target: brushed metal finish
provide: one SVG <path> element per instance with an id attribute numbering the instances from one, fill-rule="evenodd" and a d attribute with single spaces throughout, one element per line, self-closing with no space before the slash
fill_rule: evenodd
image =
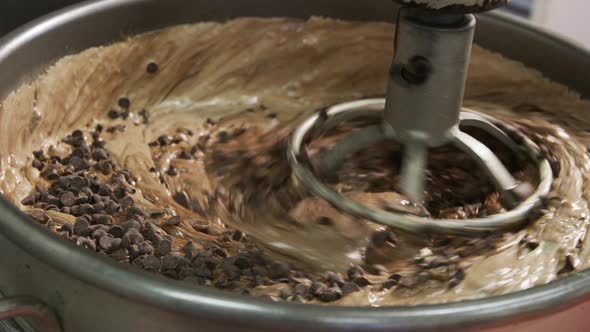
<path id="1" fill-rule="evenodd" d="M 584 309 L 590 301 L 590 272 L 579 273 L 544 286 L 504 296 L 444 305 L 388 308 L 338 308 L 270 302 L 260 299 L 237 296 L 214 290 L 194 288 L 126 267 L 78 248 L 30 221 L 0 197 L 0 287 L 8 296 L 22 294 L 36 296 L 55 310 L 63 322 L 64 331 L 226 331 L 471 331 L 477 327 L 488 326 L 495 332 L 508 331 L 514 323 L 523 331 L 537 324 L 536 318 L 547 327 L 553 318 L 590 323 Z M 105 0 L 84 3 L 46 17 L 20 29 L 0 41 L 0 97 L 37 74 L 58 58 L 94 46 L 118 40 L 123 36 L 176 24 L 241 16 L 282 16 L 307 17 L 313 14 L 349 19 L 393 21 L 394 14 L 389 0 L 293 0 L 287 1 L 265 0 Z M 499 15 L 481 15 L 475 42 L 542 70 L 548 76 L 590 97 L 590 81 L 580 73 L 580 68 L 590 68 L 590 55 L 582 49 L 546 33 L 533 29 L 527 24 Z"/>

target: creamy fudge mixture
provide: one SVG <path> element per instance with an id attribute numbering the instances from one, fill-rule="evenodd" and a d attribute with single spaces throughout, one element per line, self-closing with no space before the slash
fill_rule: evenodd
<path id="1" fill-rule="evenodd" d="M 539 144 L 551 162 L 555 177 L 551 193 L 524 229 L 478 238 L 427 236 L 416 237 L 340 213 L 293 184 L 286 159 L 285 140 L 300 119 L 336 103 L 384 95 L 393 48 L 391 24 L 350 22 L 319 18 L 306 20 L 242 18 L 224 23 L 206 23 L 178 26 L 137 36 L 110 46 L 95 48 L 61 59 L 43 75 L 9 95 L 0 107 L 0 193 L 38 222 L 65 239 L 123 263 L 202 287 L 211 287 L 287 301 L 374 306 L 449 302 L 508 293 L 543 284 L 589 266 L 588 207 L 590 160 L 587 152 L 590 103 L 525 66 L 474 46 L 464 106 L 504 119 Z M 351 156 L 330 181 L 341 193 L 384 209 L 429 217 L 472 218 L 501 212 L 497 194 L 469 157 L 448 147 L 433 150 L 429 160 L 428 195 L 423 205 L 412 204 L 398 190 L 400 147 L 384 143 Z M 482 136 L 519 179 L 537 179 L 529 162 L 517 160 L 497 142 Z M 343 125 L 318 138 L 308 147 L 311 161 L 343 134 L 364 124 L 360 122 Z"/>

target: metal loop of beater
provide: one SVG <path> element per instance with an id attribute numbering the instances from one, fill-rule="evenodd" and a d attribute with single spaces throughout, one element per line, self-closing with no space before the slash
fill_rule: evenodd
<path id="1" fill-rule="evenodd" d="M 538 160 L 538 166 L 541 182 L 533 193 L 511 210 L 483 218 L 459 220 L 449 219 L 427 219 L 412 215 L 389 212 L 362 204 L 344 196 L 319 181 L 312 171 L 302 162 L 301 157 L 302 146 L 304 139 L 312 129 L 321 124 L 371 115 L 380 116 L 385 104 L 385 99 L 368 99 L 336 105 L 327 110 L 328 119 L 315 115 L 309 118 L 295 130 L 290 142 L 288 157 L 295 177 L 314 194 L 326 200 L 342 211 L 395 228 L 414 233 L 430 233 L 464 235 L 475 235 L 515 227 L 524 222 L 530 211 L 537 207 L 541 199 L 549 193 L 553 179 L 552 171 L 548 161 L 544 159 L 540 159 L 538 147 L 529 139 L 525 139 L 522 146 L 524 150 L 532 160 Z M 367 127 L 351 134 L 363 138 L 354 140 L 358 145 L 345 147 L 339 144 L 324 156 L 321 168 L 329 169 L 350 153 L 377 142 L 389 138 L 380 125 Z M 465 109 L 460 115 L 468 120 L 466 125 L 473 125 L 477 119 L 490 128 L 497 122 L 494 118 L 471 111 Z M 500 131 L 493 135 L 506 135 Z M 456 133 L 463 133 L 457 128 Z M 343 141 L 350 139 L 348 135 Z"/>
<path id="2" fill-rule="evenodd" d="M 441 13 L 413 8 L 403 8 L 399 13 L 395 39 L 396 48 L 390 72 L 386 99 L 369 99 L 350 102 L 333 106 L 324 113 L 311 116 L 296 128 L 289 142 L 288 155 L 294 178 L 312 193 L 326 200 L 338 209 L 356 216 L 412 233 L 430 233 L 464 235 L 477 235 L 516 227 L 527 221 L 528 214 L 540 205 L 542 198 L 549 193 L 554 177 L 549 162 L 541 156 L 538 146 L 526 137 L 518 144 L 500 128 L 515 129 L 492 117 L 461 107 L 475 23 L 475 18 L 471 14 Z M 460 220 L 446 219 L 429 219 L 407 214 L 389 212 L 359 203 L 338 193 L 321 182 L 303 162 L 302 153 L 304 139 L 315 129 L 326 130 L 346 120 L 368 116 L 378 118 L 381 124 L 366 127 L 348 134 L 334 147 L 321 156 L 319 164 L 316 168 L 323 172 L 332 172 L 352 153 L 380 141 L 393 140 L 405 145 L 401 173 L 403 193 L 415 202 L 421 202 L 424 193 L 426 160 L 428 148 L 452 144 L 473 158 L 487 173 L 494 184 L 507 211 L 482 218 Z M 535 190 L 527 184 L 519 184 L 493 152 L 481 142 L 459 129 L 459 125 L 477 128 L 486 132 L 501 142 L 517 155 L 523 153 L 538 164 L 539 184 Z"/>

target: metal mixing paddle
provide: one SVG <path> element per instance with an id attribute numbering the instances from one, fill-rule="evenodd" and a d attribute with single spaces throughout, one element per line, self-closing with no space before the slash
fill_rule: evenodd
<path id="1" fill-rule="evenodd" d="M 531 211 L 539 206 L 541 199 L 549 193 L 553 179 L 550 164 L 541 154 L 537 145 L 525 136 L 518 144 L 505 132 L 514 128 L 492 117 L 462 108 L 462 103 L 476 19 L 471 13 L 496 8 L 507 1 L 483 1 L 478 5 L 465 6 L 460 3 L 437 9 L 423 3 L 429 1 L 400 0 L 404 5 L 398 15 L 395 38 L 395 52 L 389 75 L 389 83 L 385 99 L 367 99 L 336 105 L 305 120 L 294 132 L 290 141 L 288 155 L 295 179 L 314 194 L 326 200 L 342 211 L 408 232 L 474 235 L 518 226 L 524 222 Z M 425 191 L 425 172 L 428 149 L 452 143 L 473 158 L 485 170 L 496 187 L 506 211 L 483 218 L 461 220 L 427 219 L 411 215 L 389 212 L 361 204 L 340 194 L 321 182 L 304 161 L 303 141 L 316 129 L 326 130 L 344 121 L 367 116 L 379 118 L 380 124 L 366 127 L 348 134 L 334 147 L 322 155 L 315 169 L 325 174 L 335 171 L 351 153 L 381 141 L 392 140 L 403 144 L 404 150 L 401 172 L 403 193 L 414 202 L 421 202 Z M 488 147 L 458 127 L 474 127 L 484 131 L 496 138 L 518 155 L 524 155 L 537 163 L 540 179 L 536 189 L 527 183 L 519 183 Z"/>

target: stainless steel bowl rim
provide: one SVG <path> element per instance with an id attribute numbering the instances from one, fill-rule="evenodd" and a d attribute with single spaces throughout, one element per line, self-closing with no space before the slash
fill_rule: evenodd
<path id="1" fill-rule="evenodd" d="M 538 315 L 547 310 L 556 311 L 590 294 L 590 270 L 577 273 L 545 285 L 506 295 L 447 304 L 375 308 L 359 307 L 344 307 L 292 304 L 236 295 L 212 289 L 192 287 L 157 276 L 142 272 L 79 248 L 33 222 L 4 198 L 0 196 L 0 231 L 15 244 L 36 258 L 61 271 L 101 289 L 144 303 L 193 317 L 205 317 L 224 321 L 243 322 L 247 325 L 304 327 L 350 330 L 357 330 L 368 328 L 372 330 L 411 329 L 474 325 L 517 316 Z M 118 7 L 150 2 L 150 0 L 106 0 L 102 1 L 88 1 L 57 12 L 30 23 L 0 40 L 0 70 L 4 69 L 3 63 L 14 52 L 45 33 L 57 30 L 65 23 L 92 15 L 98 12 L 113 10 Z M 590 58 L 590 53 L 546 32 L 533 28 L 523 21 L 513 19 L 501 14 L 485 14 L 486 17 L 506 21 L 537 34 L 539 38 L 549 39 Z M 0 86 L 0 97 L 21 82 L 2 82 Z"/>

